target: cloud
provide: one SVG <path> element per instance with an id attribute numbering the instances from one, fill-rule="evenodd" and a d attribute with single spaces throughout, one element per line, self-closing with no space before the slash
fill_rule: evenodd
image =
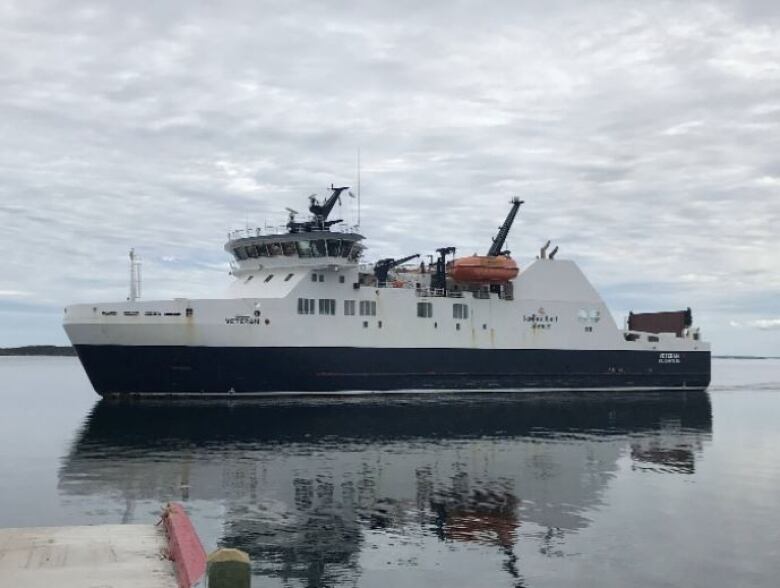
<path id="1" fill-rule="evenodd" d="M 0 7 L 0 243 L 0 290 L 26 292 L 45 309 L 74 301 L 124 299 L 127 286 L 127 250 L 134 246 L 144 258 L 144 291 L 151 297 L 220 295 L 214 284 L 229 280 L 222 240 L 230 228 L 283 223 L 285 206 L 301 209 L 308 194 L 354 180 L 357 148 L 362 154 L 363 227 L 373 258 L 430 250 L 450 243 L 467 253 L 486 250 L 513 194 L 526 199 L 508 246 L 526 264 L 549 237 L 562 247 L 560 256 L 577 260 L 616 312 L 692 306 L 722 352 L 778 353 L 777 342 L 735 337 L 728 321 L 753 322 L 780 313 L 780 259 L 775 255 L 780 208 L 780 99 L 780 11 L 773 2 L 660 2 L 644 5 L 598 2 L 512 2 L 484 4 L 460 2 L 328 4 L 293 0 L 281 4 L 172 2 L 152 6 L 131 3 L 7 2 Z M 355 219 L 354 203 L 346 200 L 340 212 L 349 220 Z M 0 343 L 12 343 L 13 333 L 0 332 Z"/>
<path id="2" fill-rule="evenodd" d="M 780 330 L 780 319 L 758 319 L 750 322 L 750 326 L 763 330 Z"/>

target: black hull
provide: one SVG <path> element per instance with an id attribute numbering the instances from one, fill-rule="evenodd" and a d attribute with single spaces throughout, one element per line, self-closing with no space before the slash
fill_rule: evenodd
<path id="1" fill-rule="evenodd" d="M 108 346 L 76 345 L 76 351 L 96 391 L 101 395 L 130 394 L 165 394 L 178 395 L 280 393 L 331 393 L 345 391 L 458 390 L 623 389 L 705 389 L 710 383 L 710 353 L 706 351 L 665 353 L 656 351 L 531 350 L 340 348 L 283 348 L 132 346 Z"/>

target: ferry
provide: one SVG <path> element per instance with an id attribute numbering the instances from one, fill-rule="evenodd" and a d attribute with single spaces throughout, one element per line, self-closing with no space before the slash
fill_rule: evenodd
<path id="1" fill-rule="evenodd" d="M 123 302 L 77 304 L 65 307 L 64 328 L 96 392 L 103 396 L 152 395 L 219 396 L 243 395 L 445 391 L 640 390 L 703 390 L 710 384 L 710 346 L 693 325 L 691 310 L 629 314 L 623 327 L 619 327 L 604 302 L 574 261 L 560 258 L 547 242 L 533 262 L 520 268 L 504 245 L 523 201 L 516 198 L 486 254 L 458 257 L 453 246 L 439 246 L 427 260 L 418 253 L 364 263 L 364 237 L 355 228 L 329 216 L 347 188 L 331 186 L 328 198 L 310 196 L 309 217 L 304 220 L 291 208 L 287 224 L 278 230 L 246 229 L 230 233 L 224 248 L 230 256 L 231 283 L 220 297 L 200 299 L 144 300 L 140 298 L 140 266 L 132 250 L 130 296 Z"/>

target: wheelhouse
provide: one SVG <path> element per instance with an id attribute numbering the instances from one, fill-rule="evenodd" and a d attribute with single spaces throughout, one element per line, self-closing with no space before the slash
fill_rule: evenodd
<path id="1" fill-rule="evenodd" d="M 328 231 L 305 232 L 271 235 L 254 236 L 232 239 L 225 245 L 225 249 L 239 262 L 251 259 L 270 258 L 338 258 L 352 262 L 357 262 L 363 253 L 364 247 L 360 242 L 364 237 L 356 233 L 339 233 Z"/>

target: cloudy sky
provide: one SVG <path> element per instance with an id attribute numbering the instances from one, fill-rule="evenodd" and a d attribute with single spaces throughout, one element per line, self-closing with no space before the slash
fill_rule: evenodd
<path id="1" fill-rule="evenodd" d="M 606 299 L 620 324 L 626 312 L 693 307 L 695 319 L 718 353 L 780 354 L 780 4 L 766 2 L 417 2 L 100 2 L 3 0 L 0 11 L 0 345 L 67 342 L 59 323 L 65 303 L 124 299 L 127 294 L 127 251 L 133 246 L 143 255 L 145 298 L 219 295 L 229 279 L 223 244 L 227 229 L 283 222 L 285 205 L 304 210 L 307 195 L 331 184 L 354 184 L 358 148 L 362 155 L 362 227 L 373 257 L 423 252 L 451 243 L 465 253 L 486 249 L 514 194 L 526 200 L 509 243 L 515 257 L 527 264 L 548 237 L 561 247 L 560 256 L 576 260 Z M 354 219 L 352 202 L 345 202 L 340 215 Z"/>

